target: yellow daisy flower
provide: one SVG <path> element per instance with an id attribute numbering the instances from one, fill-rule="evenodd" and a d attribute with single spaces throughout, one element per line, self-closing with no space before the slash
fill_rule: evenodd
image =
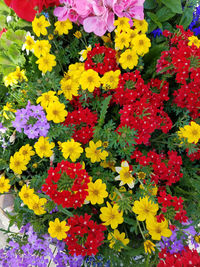
<path id="1" fill-rule="evenodd" d="M 24 185 L 21 189 L 19 193 L 19 196 L 25 205 L 29 205 L 29 203 L 31 200 L 34 194 L 34 189 L 30 189 L 30 187 L 26 185 Z"/>
<path id="2" fill-rule="evenodd" d="M 95 143 L 92 141 L 89 142 L 89 147 L 85 148 L 86 156 L 88 159 L 89 157 L 92 163 L 96 162 L 100 162 L 102 160 L 106 160 L 104 159 L 108 156 L 108 152 L 104 150 L 101 149 L 102 145 L 102 141 L 100 140 Z"/>
<path id="3" fill-rule="evenodd" d="M 49 105 L 49 104 L 54 102 L 58 102 L 59 100 L 57 96 L 55 96 L 56 92 L 54 91 L 49 91 L 45 93 L 44 93 L 39 97 L 38 97 L 36 102 L 37 104 L 40 103 L 40 104 L 43 108 L 43 109 L 47 110 L 46 109 Z"/>
<path id="4" fill-rule="evenodd" d="M 21 147 L 19 151 L 19 152 L 24 160 L 30 161 L 31 157 L 31 156 L 35 155 L 35 153 L 32 149 L 32 145 L 31 147 L 29 144 L 25 144 L 27 145 Z"/>
<path id="5" fill-rule="evenodd" d="M 65 105 L 63 103 L 57 102 L 51 102 L 46 109 L 47 115 L 46 117 L 48 121 L 52 120 L 55 123 L 60 123 L 64 121 L 66 116 L 67 116 L 68 112 L 65 109 Z"/>
<path id="6" fill-rule="evenodd" d="M 133 26 L 139 31 L 144 34 L 148 31 L 148 24 L 146 20 L 141 20 L 133 19 Z"/>
<path id="7" fill-rule="evenodd" d="M 50 52 L 51 46 L 51 45 L 48 40 L 37 40 L 35 44 L 34 45 L 34 55 L 39 58 L 41 56 L 45 55 Z"/>
<path id="8" fill-rule="evenodd" d="M 61 150 L 65 159 L 67 159 L 68 157 L 73 161 L 71 162 L 75 162 L 80 156 L 83 151 L 83 148 L 81 147 L 81 143 L 73 141 L 75 140 L 73 139 L 69 140 L 67 142 L 63 142 L 61 145 Z"/>
<path id="9" fill-rule="evenodd" d="M 145 254 L 146 253 L 152 254 L 150 253 L 153 251 L 155 251 L 155 248 L 153 247 L 157 246 L 152 242 L 150 240 L 146 240 L 144 243 Z"/>
<path id="10" fill-rule="evenodd" d="M 104 74 L 104 75 L 101 79 L 101 81 L 103 85 L 103 89 L 107 90 L 108 89 L 116 89 L 118 85 L 120 73 L 121 73 L 120 70 L 115 70 L 117 71 L 109 71 Z"/>
<path id="11" fill-rule="evenodd" d="M 47 71 L 51 72 L 53 67 L 56 66 L 55 56 L 51 54 L 47 53 L 45 54 L 39 58 L 36 62 L 39 66 L 38 65 L 39 70 L 41 70 L 44 75 Z"/>
<path id="12" fill-rule="evenodd" d="M 116 172 L 120 173 L 119 174 L 116 178 L 115 176 L 115 180 L 119 180 L 121 181 L 119 185 L 120 186 L 122 186 L 126 184 L 131 188 L 133 188 L 135 183 L 135 178 L 132 176 L 129 165 L 127 161 L 122 161 L 121 166 L 122 167 L 115 167 Z"/>
<path id="13" fill-rule="evenodd" d="M 95 88 L 96 87 L 100 87 L 100 78 L 97 72 L 91 69 L 84 71 L 81 76 L 79 81 L 81 86 L 82 90 L 84 90 L 88 89 L 89 92 L 93 92 Z"/>
<path id="14" fill-rule="evenodd" d="M 55 29 L 56 33 L 58 33 L 58 35 L 68 34 L 69 30 L 73 28 L 72 22 L 68 19 L 65 21 L 58 21 L 54 24 L 56 28 Z"/>
<path id="15" fill-rule="evenodd" d="M 86 198 L 86 200 L 90 201 L 92 205 L 98 204 L 102 204 L 104 201 L 104 197 L 105 199 L 108 195 L 108 192 L 106 190 L 106 185 L 104 182 L 103 184 L 101 179 L 97 179 L 94 183 L 92 182 L 91 181 L 88 185 L 88 190 L 87 190 L 89 194 Z"/>
<path id="16" fill-rule="evenodd" d="M 19 152 L 17 152 L 12 156 L 10 158 L 10 169 L 12 169 L 14 173 L 19 174 L 23 174 L 21 173 L 27 169 L 28 160 L 23 158 Z"/>
<path id="17" fill-rule="evenodd" d="M 58 92 L 59 95 L 63 93 L 66 99 L 68 100 L 72 100 L 73 96 L 78 96 L 78 89 L 79 91 L 78 83 L 74 82 L 72 79 L 69 79 L 65 80 L 65 82 L 62 82 L 61 85 L 61 90 L 59 91 Z"/>
<path id="18" fill-rule="evenodd" d="M 123 69 L 128 69 L 126 68 L 133 69 L 136 65 L 137 67 L 138 61 L 138 57 L 136 53 L 133 49 L 128 49 L 120 55 L 119 62 L 121 65 Z"/>
<path id="19" fill-rule="evenodd" d="M 18 82 L 15 75 L 12 73 L 14 72 L 10 73 L 6 76 L 3 78 L 4 83 L 6 87 L 11 86 L 12 86 L 18 83 Z"/>
<path id="20" fill-rule="evenodd" d="M 115 46 L 116 50 L 123 50 L 124 48 L 128 48 L 129 46 L 130 39 L 128 34 L 127 36 L 127 33 L 123 32 L 118 34 L 117 34 L 115 38 Z"/>
<path id="21" fill-rule="evenodd" d="M 11 186 L 10 183 L 9 179 L 6 179 L 5 176 L 1 176 L 0 179 L 0 193 L 7 193 L 9 190 Z"/>
<path id="22" fill-rule="evenodd" d="M 44 15 L 40 16 L 39 18 L 35 17 L 32 23 L 32 27 L 34 32 L 38 37 L 42 34 L 43 35 L 47 35 L 47 30 L 46 28 L 50 26 L 50 23 L 46 20 Z"/>
<path id="23" fill-rule="evenodd" d="M 134 38 L 133 49 L 137 51 L 136 52 L 137 54 L 142 56 L 147 53 L 149 52 L 149 48 L 151 47 L 151 43 L 149 38 L 144 34 L 139 34 Z"/>
<path id="24" fill-rule="evenodd" d="M 67 236 L 67 232 L 69 231 L 70 227 L 71 226 L 66 225 L 66 221 L 61 221 L 57 218 L 56 217 L 55 221 L 50 221 L 49 224 L 48 232 L 52 238 L 57 238 L 59 240 L 65 239 Z"/>
<path id="25" fill-rule="evenodd" d="M 43 198 L 39 198 L 37 195 L 33 194 L 31 199 L 30 200 L 28 204 L 28 208 L 32 210 L 33 210 L 36 215 L 42 215 L 46 213 L 46 212 L 43 206 L 47 203 L 47 199 Z"/>
<path id="26" fill-rule="evenodd" d="M 198 37 L 194 36 L 192 36 L 188 38 L 189 42 L 188 41 L 188 46 L 190 46 L 195 45 L 198 49 L 200 46 L 200 39 L 199 41 Z"/>
<path id="27" fill-rule="evenodd" d="M 107 202 L 107 207 L 103 207 L 99 210 L 101 211 L 100 218 L 104 223 L 102 224 L 107 225 L 111 225 L 112 230 L 117 228 L 119 224 L 123 223 L 123 212 L 121 211 L 119 211 L 119 206 L 116 204 L 112 205 L 114 206 L 112 207 L 109 202 Z"/>
<path id="28" fill-rule="evenodd" d="M 155 217 L 151 217 L 146 221 L 146 225 L 147 229 L 153 240 L 161 240 L 161 237 L 170 237 L 172 233 L 173 232 L 169 229 L 168 228 L 168 222 L 165 218 L 165 220 L 161 222 L 157 222 L 157 219 Z"/>
<path id="29" fill-rule="evenodd" d="M 37 142 L 35 143 L 34 147 L 37 154 L 40 158 L 47 157 L 51 157 L 53 153 L 53 152 L 52 148 L 53 149 L 55 145 L 52 141 L 51 143 L 47 140 L 50 138 L 46 137 L 41 136 Z"/>
<path id="30" fill-rule="evenodd" d="M 114 21 L 114 25 L 117 26 L 117 31 L 119 32 L 123 31 L 127 31 L 131 28 L 130 27 L 129 21 L 130 19 L 126 17 L 118 17 L 118 19 Z"/>
<path id="31" fill-rule="evenodd" d="M 113 248 L 117 241 L 119 241 L 125 246 L 129 243 L 129 239 L 127 238 L 125 238 L 125 234 L 124 232 L 120 233 L 116 228 L 113 233 L 109 233 L 107 239 L 110 241 L 109 246 L 111 248 Z M 118 251 L 122 251 L 121 250 L 123 247 L 124 246 L 120 246 L 118 249 Z"/>

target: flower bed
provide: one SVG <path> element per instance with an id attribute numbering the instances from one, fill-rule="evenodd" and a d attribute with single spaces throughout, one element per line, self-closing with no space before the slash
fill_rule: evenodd
<path id="1" fill-rule="evenodd" d="M 10 222 L 7 233 L 9 234 L 8 244 L 0 253 L 0 262 L 2 266 L 49 266 L 53 261 L 56 266 L 178 266 L 200 266 L 199 248 L 200 244 L 199 222 L 200 158 L 200 79 L 200 41 L 197 36 L 199 32 L 199 9 L 193 1 L 156 1 L 150 0 L 142 1 L 93 1 L 85 0 L 35 1 L 23 3 L 16 0 L 6 1 L 7 6 L 0 0 L 0 18 L 2 22 L 0 40 L 1 109 L 0 126 L 0 194 L 12 194 L 14 201 L 13 213 L 6 212 Z M 13 233 L 9 228 L 15 224 L 19 229 L 19 233 Z"/>

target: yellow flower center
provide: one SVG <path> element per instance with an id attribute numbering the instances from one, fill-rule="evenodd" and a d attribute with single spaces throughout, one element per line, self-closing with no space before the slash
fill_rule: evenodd
<path id="1" fill-rule="evenodd" d="M 43 64 L 49 65 L 47 64 L 49 64 L 49 60 L 46 58 L 43 59 Z"/>
<path id="2" fill-rule="evenodd" d="M 4 187 L 4 183 L 0 183 L 0 188 L 3 187 Z"/>
<path id="3" fill-rule="evenodd" d="M 157 228 L 155 230 L 156 233 L 161 234 L 162 230 L 161 230 L 160 226 L 157 226 Z"/>
<path id="4" fill-rule="evenodd" d="M 54 110 L 52 111 L 53 115 L 57 116 L 59 113 L 59 111 L 58 110 Z"/>
<path id="5" fill-rule="evenodd" d="M 46 101 L 50 101 L 50 99 L 49 95 L 45 95 L 44 98 Z"/>
<path id="6" fill-rule="evenodd" d="M 56 226 L 55 230 L 57 231 L 55 232 L 61 232 L 62 230 L 61 226 Z"/>
<path id="7" fill-rule="evenodd" d="M 28 151 L 27 150 L 23 150 L 22 153 L 25 157 L 28 153 Z"/>
<path id="8" fill-rule="evenodd" d="M 37 27 L 40 28 L 42 27 L 42 23 L 41 22 L 37 22 Z"/>
<path id="9" fill-rule="evenodd" d="M 33 208 L 33 210 L 39 209 L 39 207 L 40 207 L 38 203 L 34 203 Z"/>
<path id="10" fill-rule="evenodd" d="M 41 147 L 40 145 L 40 150 L 45 151 L 47 149 L 46 145 L 42 145 Z"/>
<path id="11" fill-rule="evenodd" d="M 194 136 L 198 135 L 198 131 L 196 129 L 192 130 L 193 137 Z"/>
<path id="12" fill-rule="evenodd" d="M 92 76 L 88 76 L 87 80 L 88 80 L 89 83 L 93 82 L 93 77 Z"/>
<path id="13" fill-rule="evenodd" d="M 26 199 L 27 197 L 28 199 L 30 195 L 28 194 L 30 193 L 24 193 L 23 197 Z"/>
<path id="14" fill-rule="evenodd" d="M 131 61 L 132 59 L 132 55 L 130 54 L 128 55 L 127 56 L 127 61 Z"/>
<path id="15" fill-rule="evenodd" d="M 139 45 L 142 45 L 140 46 L 144 45 L 144 41 L 143 40 L 139 40 Z"/>
<path id="16" fill-rule="evenodd" d="M 17 160 L 16 162 L 15 160 L 15 166 L 20 166 L 21 164 L 21 162 Z"/>
<path id="17" fill-rule="evenodd" d="M 99 196 L 99 192 L 96 188 L 94 191 L 93 189 L 93 194 L 97 196 L 98 194 Z"/>

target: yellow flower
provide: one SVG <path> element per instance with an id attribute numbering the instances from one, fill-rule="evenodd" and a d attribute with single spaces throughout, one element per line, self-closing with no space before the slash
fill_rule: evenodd
<path id="1" fill-rule="evenodd" d="M 81 76 L 79 81 L 82 89 L 84 90 L 88 89 L 90 91 L 88 92 L 93 92 L 95 88 L 96 87 L 100 87 L 100 78 L 97 72 L 91 69 L 84 71 Z"/>
<path id="2" fill-rule="evenodd" d="M 89 194 L 86 198 L 86 200 L 90 201 L 92 205 L 98 204 L 102 204 L 104 201 L 104 197 L 105 199 L 108 195 L 108 192 L 106 190 L 106 185 L 104 182 L 103 184 L 101 179 L 97 179 L 94 183 L 92 182 L 91 181 L 88 185 L 88 190 L 87 190 Z"/>
<path id="3" fill-rule="evenodd" d="M 33 51 L 34 46 L 35 42 L 33 37 L 29 35 L 26 35 L 25 39 L 26 37 L 26 40 L 24 44 L 24 49 L 28 50 Z"/>
<path id="4" fill-rule="evenodd" d="M 67 73 L 71 79 L 75 82 L 76 82 L 80 83 L 79 82 L 80 77 L 85 70 L 84 65 L 84 63 L 78 62 L 74 64 L 70 64 L 68 69 L 68 73 Z"/>
<path id="5" fill-rule="evenodd" d="M 140 173 L 137 173 L 138 178 L 142 180 L 145 179 L 146 175 L 146 173 L 142 172 L 138 172 Z"/>
<path id="6" fill-rule="evenodd" d="M 117 34 L 115 38 L 115 46 L 116 50 L 121 50 L 125 48 L 128 48 L 129 46 L 130 38 L 129 40 L 129 35 L 126 34 L 128 33 L 123 32 L 118 34 Z"/>
<path id="7" fill-rule="evenodd" d="M 53 40 L 54 36 L 53 34 L 49 34 L 48 37 L 49 40 Z"/>
<path id="8" fill-rule="evenodd" d="M 194 36 L 192 36 L 187 39 L 189 40 L 188 45 L 190 46 L 195 45 L 198 49 L 200 46 L 200 39 L 199 41 L 198 37 Z"/>
<path id="9" fill-rule="evenodd" d="M 104 223 L 102 224 L 107 225 L 111 225 L 112 230 L 117 228 L 119 224 L 123 223 L 123 214 L 122 210 L 120 213 L 119 208 L 120 207 L 116 204 L 112 205 L 114 206 L 112 207 L 109 202 L 107 202 L 107 207 L 103 207 L 99 210 L 101 211 L 100 218 Z"/>
<path id="10" fill-rule="evenodd" d="M 50 52 L 51 46 L 51 45 L 48 40 L 37 40 L 34 46 L 34 55 L 39 58 L 41 56 L 45 55 Z"/>
<path id="11" fill-rule="evenodd" d="M 100 163 L 100 167 L 101 166 L 105 168 L 109 168 L 113 171 L 115 171 L 115 161 L 110 161 L 106 162 L 108 161 L 104 161 Z"/>
<path id="12" fill-rule="evenodd" d="M 65 105 L 63 103 L 57 102 L 51 102 L 46 109 L 47 114 L 46 119 L 50 121 L 51 120 L 55 123 L 60 123 L 64 121 L 66 116 L 67 116 L 68 112 L 65 109 Z"/>
<path id="13" fill-rule="evenodd" d="M 49 225 L 48 232 L 52 238 L 57 238 L 59 240 L 65 239 L 67 236 L 66 232 L 68 232 L 70 228 L 70 226 L 66 225 L 66 221 L 60 221 L 57 217 L 54 222 L 52 221 L 49 222 Z"/>
<path id="14" fill-rule="evenodd" d="M 120 233 L 116 228 L 113 233 L 109 233 L 107 238 L 110 242 L 109 247 L 112 248 L 113 248 L 116 243 L 116 241 L 120 241 L 125 247 L 129 242 L 129 239 L 127 238 L 125 238 L 125 234 L 124 232 Z M 120 246 L 118 249 L 118 251 L 121 251 L 121 248 L 123 248 L 123 246 Z"/>
<path id="15" fill-rule="evenodd" d="M 32 23 L 32 27 L 35 34 L 36 34 L 39 38 L 40 34 L 45 35 L 47 35 L 47 30 L 46 28 L 50 26 L 50 23 L 46 20 L 44 15 L 40 16 L 39 18 L 35 17 Z"/>
<path id="16" fill-rule="evenodd" d="M 111 35 L 109 32 L 107 35 L 101 36 L 101 38 L 105 44 L 110 44 L 112 43 L 111 36 Z M 107 45 L 105 45 L 105 46 L 106 46 Z"/>
<path id="17" fill-rule="evenodd" d="M 198 143 L 198 142 L 200 138 L 200 125 L 192 121 L 190 125 L 187 125 L 182 128 L 180 128 L 178 132 L 178 136 L 181 138 L 187 138 L 187 142 L 190 143 L 196 143 L 194 144 Z"/>
<path id="18" fill-rule="evenodd" d="M 49 143 L 48 139 L 50 138 L 41 136 L 37 142 L 35 143 L 34 147 L 37 154 L 40 158 L 47 157 L 51 157 L 53 153 L 52 147 L 53 149 L 55 145 L 53 142 Z"/>
<path id="19" fill-rule="evenodd" d="M 90 158 L 92 163 L 96 162 L 100 162 L 102 160 L 106 160 L 104 159 L 108 156 L 108 152 L 99 148 L 103 147 L 102 146 L 102 142 L 100 139 L 99 141 L 95 143 L 92 141 L 89 142 L 89 147 L 85 148 L 86 156 L 88 158 Z"/>
<path id="20" fill-rule="evenodd" d="M 82 33 L 80 31 L 76 31 L 73 35 L 78 39 L 80 39 L 82 37 Z"/>
<path id="21" fill-rule="evenodd" d="M 146 240 L 144 243 L 145 254 L 146 253 L 152 254 L 151 253 L 152 251 L 156 251 L 155 250 L 154 246 L 155 248 L 155 244 L 149 240 Z"/>
<path id="22" fill-rule="evenodd" d="M 39 97 L 38 97 L 36 102 L 37 104 L 40 103 L 40 104 L 43 108 L 43 109 L 47 110 L 46 109 L 49 105 L 51 103 L 59 101 L 58 97 L 54 95 L 57 93 L 54 91 L 49 91 L 45 93 L 44 93 Z"/>
<path id="23" fill-rule="evenodd" d="M 155 217 L 150 217 L 146 222 L 147 229 L 153 240 L 161 240 L 161 237 L 170 237 L 172 233 L 170 229 L 168 229 L 168 223 L 166 219 L 163 221 L 159 223 Z"/>
<path id="24" fill-rule="evenodd" d="M 138 200 L 134 202 L 134 206 L 132 207 L 132 211 L 137 214 L 138 214 L 137 219 L 139 221 L 141 221 L 148 220 L 156 215 L 159 208 L 158 204 L 155 204 L 150 201 L 148 196 L 147 196 L 143 198 L 140 198 L 139 202 Z"/>
<path id="25" fill-rule="evenodd" d="M 1 176 L 0 179 L 0 193 L 7 193 L 9 190 L 11 186 L 9 182 L 9 179 L 5 179 L 5 176 Z"/>
<path id="26" fill-rule="evenodd" d="M 62 150 L 61 150 L 65 159 L 67 159 L 69 156 L 70 158 L 71 159 L 73 163 L 74 162 L 78 159 L 83 151 L 83 148 L 82 148 L 80 143 L 74 141 L 74 139 L 70 139 L 72 140 L 68 140 L 68 141 L 61 144 Z"/>
<path id="27" fill-rule="evenodd" d="M 48 199 L 43 198 L 39 198 L 37 195 L 33 194 L 31 199 L 30 200 L 28 204 L 28 208 L 33 210 L 36 215 L 41 215 L 46 213 L 46 212 L 43 206 L 46 204 L 47 200 Z"/>
<path id="28" fill-rule="evenodd" d="M 47 53 L 48 54 L 45 54 L 36 61 L 37 64 L 39 64 L 38 68 L 45 74 L 47 71 L 51 72 L 53 67 L 56 66 L 55 56 L 51 54 Z"/>
<path id="29" fill-rule="evenodd" d="M 31 201 L 34 194 L 34 189 L 30 189 L 30 187 L 25 185 L 21 188 L 21 191 L 19 192 L 19 196 L 25 205 L 29 205 L 30 200 Z"/>
<path id="30" fill-rule="evenodd" d="M 134 43 L 135 38 L 138 34 L 138 32 L 135 28 L 135 30 L 130 29 L 127 33 L 129 36 L 130 41 L 131 45 L 131 47 Z"/>
<path id="31" fill-rule="evenodd" d="M 151 43 L 149 38 L 147 38 L 145 34 L 142 34 L 138 35 L 134 38 L 133 49 L 137 51 L 135 52 L 139 55 L 143 56 L 145 54 L 149 52 L 149 47 L 151 47 Z"/>
<path id="32" fill-rule="evenodd" d="M 126 68 L 133 69 L 136 65 L 137 67 L 138 61 L 138 57 L 136 53 L 133 49 L 128 49 L 120 55 L 119 62 L 121 65 L 123 69 L 128 69 Z"/>
<path id="33" fill-rule="evenodd" d="M 120 70 L 115 70 L 117 71 L 109 71 L 104 74 L 104 75 L 101 79 L 101 81 L 103 85 L 103 89 L 107 90 L 108 89 L 116 89 L 118 85 L 119 80 Z"/>
<path id="34" fill-rule="evenodd" d="M 70 79 L 69 79 L 67 80 L 66 81 L 61 83 L 61 90 L 57 92 L 59 93 L 57 94 L 59 94 L 63 93 L 64 95 L 67 100 L 72 100 L 73 95 L 74 96 L 78 96 L 78 89 L 79 91 L 78 83 L 72 81 L 74 80 Z"/>
<path id="35" fill-rule="evenodd" d="M 133 26 L 139 31 L 144 34 L 148 31 L 148 22 L 147 24 L 146 20 L 141 20 L 133 19 Z"/>
<path id="36" fill-rule="evenodd" d="M 12 156 L 10 158 L 10 169 L 12 169 L 14 173 L 18 174 L 22 174 L 22 171 L 25 171 L 27 168 L 28 160 L 24 160 L 24 159 L 19 152 L 17 152 Z"/>
<path id="37" fill-rule="evenodd" d="M 25 70 L 20 70 L 20 67 L 18 66 L 17 65 L 16 70 L 17 71 L 13 72 L 13 76 L 14 75 L 16 80 L 22 82 L 23 80 L 28 81 L 27 77 L 25 75 Z"/>
<path id="38" fill-rule="evenodd" d="M 7 102 L 5 106 L 3 106 L 3 115 L 6 119 L 7 120 L 8 120 L 10 116 L 8 115 L 10 115 L 9 112 L 16 112 L 16 110 L 14 109 L 12 109 L 12 104 L 11 104 Z"/>
<path id="39" fill-rule="evenodd" d="M 54 25 L 56 26 L 55 30 L 58 34 L 59 35 L 68 34 L 69 30 L 73 28 L 72 22 L 68 19 L 65 21 L 57 21 Z"/>
<path id="40" fill-rule="evenodd" d="M 15 75 L 13 74 L 15 72 L 13 72 L 11 73 L 10 73 L 6 76 L 3 78 L 4 83 L 6 87 L 11 86 L 12 86 L 18 83 L 18 82 Z"/>
<path id="41" fill-rule="evenodd" d="M 115 169 L 119 174 L 116 178 L 115 176 L 115 180 L 119 180 L 121 181 L 119 185 L 120 186 L 127 184 L 130 188 L 133 188 L 135 183 L 135 179 L 132 175 L 130 170 L 129 165 L 127 161 L 122 161 L 121 166 L 122 167 L 116 167 Z"/>
<path id="42" fill-rule="evenodd" d="M 29 144 L 25 144 L 27 145 L 21 147 L 19 151 L 19 152 L 24 160 L 30 161 L 31 157 L 31 156 L 35 155 L 35 153 L 32 149 L 32 145 L 31 147 Z"/>
<path id="43" fill-rule="evenodd" d="M 92 46 L 90 45 L 86 47 L 86 49 L 80 51 L 79 54 L 81 55 L 80 60 L 82 62 L 87 59 L 87 53 L 92 50 Z"/>
<path id="44" fill-rule="evenodd" d="M 130 21 L 130 19 L 126 17 L 119 17 L 118 19 L 114 21 L 114 25 L 117 26 L 117 30 L 118 32 L 122 31 L 126 31 L 130 29 L 129 19 Z"/>

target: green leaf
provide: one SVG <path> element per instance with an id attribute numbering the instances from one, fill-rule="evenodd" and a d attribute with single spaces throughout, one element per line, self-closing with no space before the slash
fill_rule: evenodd
<path id="1" fill-rule="evenodd" d="M 181 0 L 161 0 L 161 1 L 164 5 L 170 9 L 171 9 L 171 11 L 175 13 L 182 14 L 183 12 L 181 2 Z"/>
<path id="2" fill-rule="evenodd" d="M 170 8 L 164 7 L 160 9 L 159 9 L 157 13 L 156 14 L 157 17 L 160 22 L 162 22 L 166 21 L 176 15 L 176 14 L 169 9 Z"/>
<path id="3" fill-rule="evenodd" d="M 183 14 L 179 23 L 180 26 L 181 24 L 184 28 L 185 29 L 189 26 L 193 19 L 193 8 L 189 7 L 187 8 L 185 8 Z"/>
<path id="4" fill-rule="evenodd" d="M 6 19 L 4 15 L 0 15 L 0 32 L 4 27 L 5 29 L 6 23 Z"/>
<path id="5" fill-rule="evenodd" d="M 7 168 L 8 164 L 5 160 L 1 159 L 0 160 L 0 170 L 3 170 Z"/>
<path id="6" fill-rule="evenodd" d="M 156 6 L 156 1 L 148 0 L 146 0 L 144 4 L 144 8 L 147 9 L 154 9 Z"/>
<path id="7" fill-rule="evenodd" d="M 161 29 L 162 29 L 162 25 L 159 20 L 157 16 L 153 13 L 151 12 L 147 12 L 147 14 L 156 25 Z"/>
<path id="8" fill-rule="evenodd" d="M 58 209 L 59 211 L 69 216 L 69 217 L 73 217 L 74 216 L 72 212 L 68 211 L 65 207 L 64 209 L 60 204 L 58 207 Z"/>

